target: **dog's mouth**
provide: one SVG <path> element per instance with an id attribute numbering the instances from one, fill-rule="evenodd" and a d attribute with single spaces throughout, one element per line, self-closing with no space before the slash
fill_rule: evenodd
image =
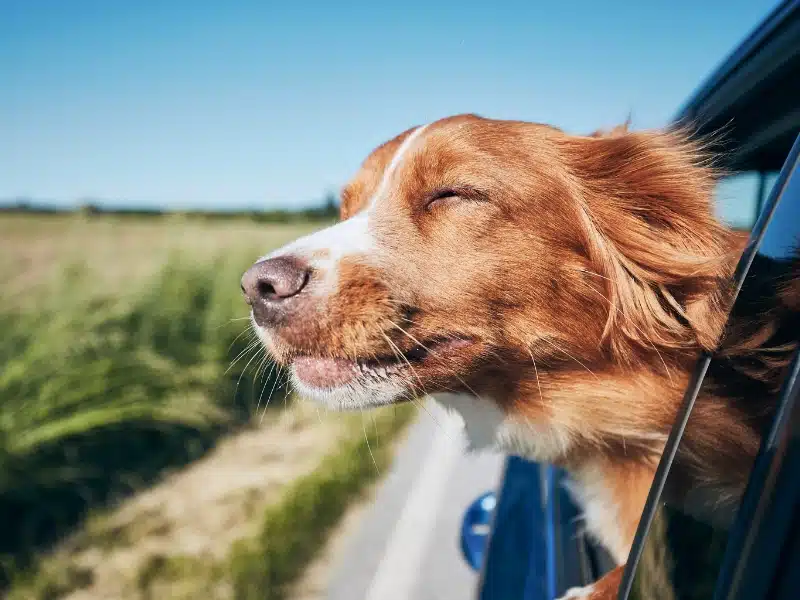
<path id="1" fill-rule="evenodd" d="M 472 345 L 474 340 L 462 337 L 439 337 L 417 344 L 410 350 L 376 358 L 346 358 L 322 357 L 300 354 L 295 356 L 291 362 L 292 372 L 299 382 L 309 387 L 323 390 L 340 388 L 350 385 L 379 383 L 394 379 L 399 379 L 418 376 L 417 370 L 438 365 L 446 367 L 448 363 L 458 351 Z"/>

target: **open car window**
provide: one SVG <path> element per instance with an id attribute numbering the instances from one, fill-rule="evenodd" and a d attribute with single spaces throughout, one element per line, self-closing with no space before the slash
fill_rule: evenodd
<path id="1" fill-rule="evenodd" d="M 715 193 L 715 203 L 718 217 L 729 226 L 737 230 L 750 231 L 755 223 L 777 179 L 778 171 L 747 170 L 730 175 L 718 183 Z"/>
<path id="2" fill-rule="evenodd" d="M 685 410 L 668 442 L 630 558 L 620 598 L 695 600 L 712 599 L 724 562 L 730 536 L 736 531 L 737 519 L 744 518 L 740 510 L 742 493 L 758 461 L 732 460 L 731 439 L 707 440 L 705 446 L 697 446 L 697 432 L 686 434 L 708 422 L 709 414 L 718 414 L 720 421 L 726 416 L 717 404 L 721 395 L 731 400 L 743 427 L 764 436 L 769 432 L 784 400 L 782 382 L 789 377 L 796 352 L 800 299 L 786 299 L 787 290 L 800 291 L 800 165 L 800 141 L 798 137 L 763 209 L 737 271 L 739 292 L 726 328 L 730 332 L 752 327 L 745 335 L 760 336 L 757 354 L 749 354 L 746 361 L 727 351 L 725 339 L 715 356 L 701 358 L 694 382 L 687 392 Z M 759 317 L 777 314 L 787 327 L 757 330 Z M 754 439 L 748 432 L 719 426 L 720 435 Z M 717 483 L 704 487 L 703 480 L 728 481 L 729 491 Z M 760 482 L 752 480 L 748 495 L 758 494 Z M 764 441 L 759 452 L 770 451 Z"/>

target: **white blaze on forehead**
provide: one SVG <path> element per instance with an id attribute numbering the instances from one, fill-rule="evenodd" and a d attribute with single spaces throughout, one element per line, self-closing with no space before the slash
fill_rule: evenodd
<path id="1" fill-rule="evenodd" d="M 357 255 L 367 255 L 378 250 L 370 226 L 370 218 L 376 205 L 388 196 L 393 177 L 407 152 L 428 125 L 413 130 L 400 145 L 385 170 L 377 188 L 371 197 L 365 209 L 347 220 L 299 239 L 263 257 L 259 261 L 286 255 L 298 256 L 307 258 L 311 266 L 321 271 L 325 271 L 325 280 L 335 281 L 337 264 L 343 257 Z"/>
<path id="2" fill-rule="evenodd" d="M 373 241 L 368 230 L 366 212 L 362 212 L 351 218 L 301 238 L 263 257 L 259 261 L 286 255 L 307 256 L 312 264 L 318 265 L 324 262 L 337 261 L 344 256 L 359 253 L 368 253 L 373 247 Z M 320 251 L 319 257 L 309 256 Z"/>
<path id="3" fill-rule="evenodd" d="M 371 198 L 366 210 L 367 212 L 371 211 L 380 199 L 384 198 L 387 194 L 392 177 L 400 164 L 404 156 L 413 143 L 427 127 L 427 125 L 416 128 L 411 132 L 401 144 L 384 172 L 381 182 Z"/>

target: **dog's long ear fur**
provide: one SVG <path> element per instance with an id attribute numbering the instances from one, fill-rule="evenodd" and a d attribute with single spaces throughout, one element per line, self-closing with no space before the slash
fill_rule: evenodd
<path id="1" fill-rule="evenodd" d="M 598 132 L 586 137 L 566 138 L 562 151 L 571 169 L 578 196 L 578 215 L 585 238 L 585 248 L 593 269 L 603 276 L 610 307 L 603 338 L 617 355 L 626 360 L 632 360 L 656 347 L 687 350 L 714 347 L 724 325 L 726 310 L 726 285 L 737 257 L 731 232 L 718 221 L 714 214 L 712 198 L 717 175 L 701 143 L 694 141 L 684 130 L 631 132 L 624 126 L 605 134 Z"/>

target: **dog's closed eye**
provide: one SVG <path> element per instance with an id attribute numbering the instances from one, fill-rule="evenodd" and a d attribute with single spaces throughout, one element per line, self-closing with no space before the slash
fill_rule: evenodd
<path id="1" fill-rule="evenodd" d="M 424 207 L 426 211 L 430 211 L 436 208 L 442 208 L 462 201 L 482 202 L 487 201 L 487 196 L 483 193 L 471 187 L 452 187 L 450 188 L 441 188 L 434 191 L 425 198 Z"/>

